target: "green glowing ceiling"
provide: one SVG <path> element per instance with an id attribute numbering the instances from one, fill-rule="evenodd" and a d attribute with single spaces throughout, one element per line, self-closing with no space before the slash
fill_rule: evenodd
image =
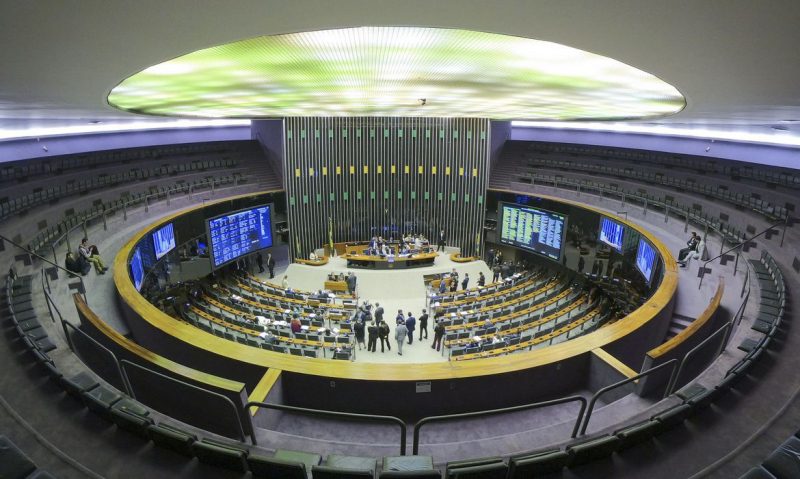
<path id="1" fill-rule="evenodd" d="M 122 81 L 108 95 L 109 104 L 122 110 L 151 115 L 214 118 L 254 118 L 300 116 L 408 116 L 543 120 L 609 120 L 657 117 L 677 113 L 686 103 L 678 90 L 654 76 L 612 59 L 558 44 L 525 38 L 463 30 L 407 27 L 363 27 L 258 37 L 196 51 L 148 68 Z"/>

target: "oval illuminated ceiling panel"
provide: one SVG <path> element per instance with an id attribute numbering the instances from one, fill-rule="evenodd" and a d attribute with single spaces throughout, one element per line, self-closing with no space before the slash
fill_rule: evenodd
<path id="1" fill-rule="evenodd" d="M 122 81 L 108 96 L 109 104 L 125 111 L 153 115 L 213 118 L 257 118 L 299 116 L 407 116 L 545 120 L 616 120 L 658 117 L 677 113 L 686 103 L 679 91 L 655 76 L 615 60 L 559 44 L 518 37 L 464 30 L 406 27 L 363 27 L 257 37 L 201 50 L 150 67 Z"/>

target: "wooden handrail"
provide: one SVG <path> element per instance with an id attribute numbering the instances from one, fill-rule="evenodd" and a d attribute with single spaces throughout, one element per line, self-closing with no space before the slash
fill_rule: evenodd
<path id="1" fill-rule="evenodd" d="M 709 304 L 697 319 L 679 333 L 664 343 L 648 351 L 647 356 L 657 359 L 682 344 L 690 338 L 714 316 L 720 306 L 724 290 L 724 283 L 721 278 L 715 294 L 712 298 Z"/>

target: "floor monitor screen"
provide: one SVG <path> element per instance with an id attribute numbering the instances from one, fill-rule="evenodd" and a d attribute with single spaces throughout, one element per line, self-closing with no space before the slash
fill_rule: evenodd
<path id="1" fill-rule="evenodd" d="M 133 254 L 130 261 L 130 269 L 134 285 L 137 291 L 140 291 L 143 282 L 144 276 L 144 270 L 141 255 L 140 249 L 138 247 L 134 249 Z"/>
<path id="2" fill-rule="evenodd" d="M 157 230 L 152 234 L 155 254 L 157 260 L 161 258 L 170 251 L 174 249 L 176 245 L 176 240 L 175 240 L 173 223 L 168 223 Z"/>
<path id="3" fill-rule="evenodd" d="M 648 283 L 651 281 L 655 263 L 656 253 L 653 247 L 648 242 L 641 238 L 639 241 L 636 259 L 636 266 Z"/>
<path id="4" fill-rule="evenodd" d="M 271 214 L 271 205 L 263 205 L 213 218 L 208 220 L 208 235 L 213 268 L 216 268 L 245 255 L 252 253 L 258 250 L 271 247 L 273 243 L 272 221 Z"/>
<path id="5" fill-rule="evenodd" d="M 608 218 L 601 217 L 600 230 L 599 240 L 612 247 L 618 251 L 622 251 L 624 226 Z"/>
<path id="6" fill-rule="evenodd" d="M 565 215 L 532 207 L 520 205 L 501 203 L 501 243 L 508 244 L 528 250 L 557 261 L 561 258 L 567 219 Z"/>

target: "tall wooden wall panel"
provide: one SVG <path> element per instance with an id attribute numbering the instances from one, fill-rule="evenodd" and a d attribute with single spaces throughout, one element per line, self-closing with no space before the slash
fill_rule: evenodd
<path id="1" fill-rule="evenodd" d="M 404 232 L 423 233 L 435 242 L 440 228 L 445 230 L 449 246 L 459 246 L 463 255 L 480 254 L 489 168 L 490 126 L 488 119 L 412 118 L 318 118 L 286 118 L 284 127 L 285 155 L 284 175 L 287 192 L 292 254 L 296 257 L 307 257 L 311 251 L 328 242 L 330 226 L 334 242 L 366 240 L 375 235 L 396 238 Z"/>

